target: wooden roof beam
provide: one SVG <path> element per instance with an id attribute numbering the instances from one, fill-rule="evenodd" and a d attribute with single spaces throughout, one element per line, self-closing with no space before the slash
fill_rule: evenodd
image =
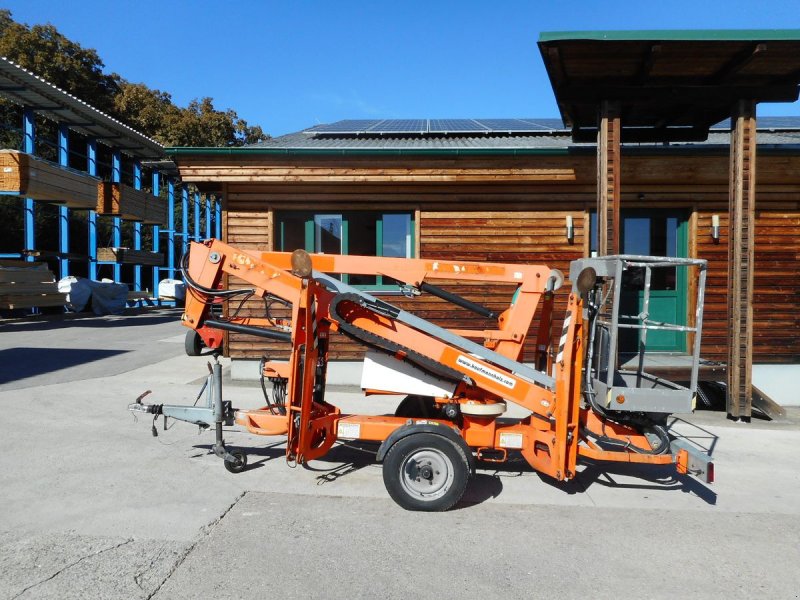
<path id="1" fill-rule="evenodd" d="M 731 105 L 743 98 L 751 99 L 760 102 L 795 102 L 798 97 L 798 87 L 795 83 L 761 86 L 738 86 L 734 85 L 716 86 L 691 85 L 635 86 L 575 85 L 567 86 L 559 92 L 559 100 L 573 106 L 598 106 L 603 100 L 616 99 L 624 103 L 629 102 L 647 103 L 651 106 L 673 106 L 677 104 L 707 106 Z"/>
<path id="2" fill-rule="evenodd" d="M 649 77 L 657 58 L 662 49 L 661 44 L 652 44 L 645 53 L 643 59 L 642 64 L 635 78 L 635 81 L 642 85 Z"/>
<path id="3" fill-rule="evenodd" d="M 736 55 L 709 79 L 709 83 L 716 84 L 721 83 L 726 81 L 767 50 L 767 43 L 757 43 L 752 45 Z"/>

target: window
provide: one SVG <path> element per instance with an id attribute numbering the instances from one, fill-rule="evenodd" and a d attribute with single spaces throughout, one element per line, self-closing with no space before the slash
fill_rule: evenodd
<path id="1" fill-rule="evenodd" d="M 414 233 L 413 214 L 406 212 L 353 211 L 337 213 L 287 212 L 276 212 L 276 248 L 281 251 L 292 251 L 299 248 L 315 253 L 412 258 L 414 254 Z M 382 290 L 396 289 L 396 282 L 391 278 L 373 275 L 351 275 L 342 275 L 343 281 L 363 289 Z"/>

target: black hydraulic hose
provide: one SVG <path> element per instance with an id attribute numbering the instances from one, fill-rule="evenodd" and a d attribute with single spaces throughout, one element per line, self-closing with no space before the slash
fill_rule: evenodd
<path id="1" fill-rule="evenodd" d="M 204 324 L 211 328 L 224 330 L 286 342 L 291 342 L 291 333 L 288 332 L 249 326 L 236 324 L 223 321 L 211 320 L 206 320 Z"/>
<path id="2" fill-rule="evenodd" d="M 492 319 L 498 319 L 498 314 L 485 306 L 475 303 L 458 295 L 443 289 L 437 286 L 422 282 L 419 286 L 420 290 L 431 294 L 441 299 L 471 311 L 481 316 Z"/>
<path id="3" fill-rule="evenodd" d="M 230 297 L 238 295 L 248 294 L 252 294 L 256 291 L 253 289 L 229 290 L 214 289 L 205 287 L 196 282 L 188 273 L 189 254 L 185 253 L 181 258 L 179 266 L 182 275 L 186 284 L 192 289 L 209 296 L 220 297 Z"/>

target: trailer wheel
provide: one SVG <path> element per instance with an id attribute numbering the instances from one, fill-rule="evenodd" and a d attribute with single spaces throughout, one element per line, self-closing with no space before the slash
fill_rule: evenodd
<path id="1" fill-rule="evenodd" d="M 231 461 L 226 458 L 224 461 L 225 468 L 230 472 L 236 474 L 240 473 L 245 470 L 247 463 L 247 458 L 246 454 L 240 451 L 231 451 L 230 455 L 235 459 Z"/>
<path id="2" fill-rule="evenodd" d="M 203 345 L 202 339 L 197 331 L 191 329 L 186 332 L 185 341 L 185 351 L 188 356 L 200 356 Z"/>
<path id="3" fill-rule="evenodd" d="M 409 435 L 400 439 L 389 449 L 383 464 L 383 476 L 385 487 L 394 501 L 406 510 L 431 511 L 446 511 L 459 501 L 465 492 L 470 473 L 468 461 L 462 449 L 445 437 L 435 434 L 422 432 Z"/>

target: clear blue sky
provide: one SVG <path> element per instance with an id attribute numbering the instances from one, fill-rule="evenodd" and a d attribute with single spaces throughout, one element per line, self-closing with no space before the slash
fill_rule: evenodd
<path id="1" fill-rule="evenodd" d="M 557 117 L 558 113 L 536 44 L 540 31 L 618 29 L 800 28 L 800 8 L 795 0 L 593 1 L 589 0 L 397 1 L 298 0 L 281 2 L 250 0 L 216 1 L 160 0 L 7 0 L 1 4 L 12 11 L 15 20 L 31 24 L 50 22 L 71 39 L 98 51 L 108 71 L 172 94 L 174 101 L 184 107 L 191 99 L 210 95 L 218 108 L 232 108 L 251 124 L 260 124 L 268 134 L 278 135 L 345 118 Z M 760 105 L 761 115 L 800 115 L 800 102 L 792 105 Z"/>

